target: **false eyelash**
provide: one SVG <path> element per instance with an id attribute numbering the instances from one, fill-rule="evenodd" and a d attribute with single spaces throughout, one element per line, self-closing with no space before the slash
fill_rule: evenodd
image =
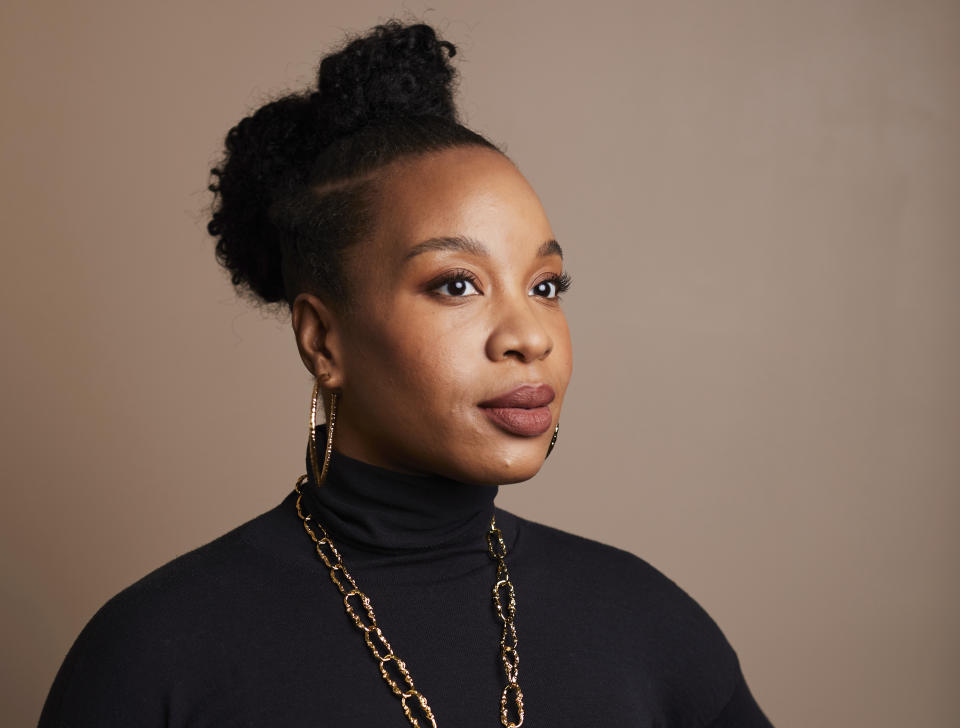
<path id="1" fill-rule="evenodd" d="M 572 284 L 572 277 L 568 272 L 564 271 L 561 275 L 546 279 L 553 282 L 556 286 L 558 295 L 568 291 Z"/>
<path id="2" fill-rule="evenodd" d="M 553 274 L 539 281 L 537 285 L 548 282 L 553 283 L 556 288 L 556 294 L 553 298 L 547 300 L 560 301 L 563 293 L 569 290 L 572 283 L 572 278 L 565 270 L 561 275 Z"/>
<path id="3" fill-rule="evenodd" d="M 468 270 L 464 269 L 455 269 L 446 273 L 428 283 L 429 290 L 434 290 L 442 286 L 457 280 L 467 280 L 479 291 L 480 287 L 478 278 Z"/>

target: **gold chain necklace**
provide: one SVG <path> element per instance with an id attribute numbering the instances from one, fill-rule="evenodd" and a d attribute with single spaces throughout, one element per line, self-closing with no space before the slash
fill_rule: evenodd
<path id="1" fill-rule="evenodd" d="M 381 675 L 394 694 L 398 696 L 405 716 L 414 728 L 422 727 L 413 709 L 417 706 L 433 728 L 437 728 L 437 722 L 425 696 L 416 690 L 413 679 L 404 661 L 397 656 L 380 628 L 370 599 L 358 586 L 325 528 L 302 509 L 303 485 L 309 481 L 305 473 L 296 482 L 296 510 L 305 530 L 313 542 L 317 554 L 329 571 L 330 579 L 342 595 L 346 612 L 356 626 L 363 634 L 367 646 L 378 663 Z M 517 681 L 519 660 L 515 622 L 516 602 L 514 586 L 510 580 L 506 560 L 507 549 L 502 533 L 496 526 L 494 515 L 486 536 L 489 555 L 497 562 L 497 577 L 492 591 L 495 610 L 502 624 L 500 655 L 507 682 L 501 694 L 500 706 L 501 722 L 507 728 L 519 728 L 524 720 L 523 695 Z M 315 382 L 310 421 L 310 449 L 311 463 L 318 488 L 325 480 L 331 455 L 336 413 L 336 394 L 332 392 L 324 461 L 319 473 L 315 437 L 319 379 Z M 516 723 L 509 717 L 511 702 L 517 715 Z"/>

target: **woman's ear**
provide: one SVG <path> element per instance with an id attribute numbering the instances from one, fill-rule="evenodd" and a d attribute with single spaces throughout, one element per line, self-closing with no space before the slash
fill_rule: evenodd
<path id="1" fill-rule="evenodd" d="M 314 377 L 321 378 L 324 389 L 335 392 L 343 387 L 343 357 L 341 321 L 334 311 L 317 296 L 307 293 L 299 293 L 294 301 L 291 310 L 291 322 L 302 361 Z"/>

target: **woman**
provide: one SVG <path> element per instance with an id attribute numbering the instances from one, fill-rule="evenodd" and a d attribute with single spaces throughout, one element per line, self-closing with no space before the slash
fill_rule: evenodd
<path id="1" fill-rule="evenodd" d="M 526 481 L 536 473 L 558 437 L 560 410 L 572 369 L 571 344 L 560 300 L 569 283 L 558 244 L 534 190 L 493 143 L 457 123 L 452 97 L 454 48 L 427 26 L 390 21 L 322 60 L 317 89 L 269 103 L 229 131 L 224 162 L 215 172 L 216 206 L 209 228 L 235 285 L 264 302 L 287 304 L 301 359 L 315 379 L 306 474 L 279 506 L 153 572 L 109 601 L 86 626 L 62 665 L 43 710 L 40 726 L 388 725 L 505 726 L 769 726 L 745 684 L 735 653 L 705 612 L 670 580 L 629 553 L 522 519 L 493 506 L 498 484 Z M 316 424 L 322 406 L 328 425 Z"/>

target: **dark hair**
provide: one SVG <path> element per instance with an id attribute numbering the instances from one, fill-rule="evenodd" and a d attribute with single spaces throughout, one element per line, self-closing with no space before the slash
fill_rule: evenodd
<path id="1" fill-rule="evenodd" d="M 424 24 L 404 25 L 392 19 L 362 36 L 349 39 L 340 50 L 321 59 L 316 87 L 269 102 L 235 125 L 226 136 L 224 159 L 212 172 L 213 212 L 207 229 L 216 239 L 216 258 L 229 272 L 236 288 L 268 304 L 285 300 L 289 306 L 299 291 L 311 291 L 334 305 L 347 303 L 350 291 L 342 268 L 344 250 L 370 231 L 375 222 L 377 191 L 376 171 L 399 158 L 465 145 L 483 146 L 500 151 L 497 146 L 459 123 L 453 97 L 456 74 L 449 60 L 457 51 L 451 43 L 439 40 L 433 28 Z"/>

